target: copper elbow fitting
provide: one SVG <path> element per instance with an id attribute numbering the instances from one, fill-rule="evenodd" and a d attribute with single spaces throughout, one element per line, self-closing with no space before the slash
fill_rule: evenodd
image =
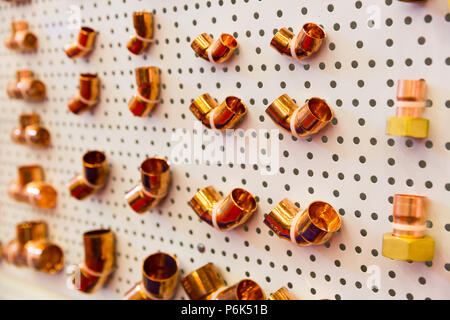
<path id="1" fill-rule="evenodd" d="M 179 281 L 179 263 L 175 256 L 162 252 L 158 252 L 149 256 L 144 260 L 142 268 L 142 281 L 138 283 L 130 290 L 125 294 L 124 299 L 127 300 L 167 300 L 173 297 Z"/>
<path id="2" fill-rule="evenodd" d="M 199 121 L 208 128 L 216 130 L 221 130 L 232 129 L 239 123 L 240 123 L 247 112 L 247 108 L 243 101 L 237 97 L 233 96 L 228 96 L 219 106 L 216 100 L 206 93 L 194 100 L 190 106 L 190 110 Z"/>
<path id="3" fill-rule="evenodd" d="M 165 158 L 153 157 L 145 160 L 140 166 L 141 182 L 125 194 L 125 198 L 132 209 L 137 213 L 141 214 L 146 212 L 158 205 L 166 196 L 169 188 L 170 180 L 170 164 Z"/>
<path id="4" fill-rule="evenodd" d="M 199 56 L 205 60 L 210 62 L 214 64 L 224 62 L 228 60 L 233 54 L 238 47 L 238 42 L 232 35 L 224 33 L 220 35 L 219 39 L 215 41 L 206 33 L 204 33 L 199 36 L 191 43 L 191 47 L 195 52 Z"/>
<path id="5" fill-rule="evenodd" d="M 297 300 L 293 294 L 285 287 L 282 287 L 277 291 L 269 296 L 267 300 Z"/>
<path id="6" fill-rule="evenodd" d="M 271 41 L 270 46 L 283 55 L 299 60 L 301 60 L 313 54 L 319 50 L 326 36 L 325 32 L 319 25 L 312 23 L 307 23 L 303 25 L 302 29 L 294 41 L 295 34 L 286 28 L 280 29 L 275 35 Z"/>
<path id="7" fill-rule="evenodd" d="M 133 12 L 133 21 L 136 34 L 132 36 L 130 40 L 127 45 L 127 49 L 133 54 L 138 55 L 142 54 L 150 45 L 153 41 L 154 26 L 153 18 L 153 14 L 146 11 L 140 12 Z"/>
<path id="8" fill-rule="evenodd" d="M 10 82 L 7 86 L 7 93 L 10 98 L 15 99 L 22 99 L 30 101 L 37 101 L 42 100 L 46 98 L 46 89 L 45 85 L 42 81 L 35 79 L 32 71 L 28 70 L 20 70 L 16 72 L 16 81 Z"/>
<path id="9" fill-rule="evenodd" d="M 279 237 L 290 241 L 297 245 L 302 246 L 319 245 L 328 241 L 336 231 L 340 230 L 341 224 L 341 219 L 339 215 L 330 204 L 320 201 L 316 201 L 311 203 L 306 210 L 302 211 L 293 203 L 287 199 L 283 199 L 265 218 L 264 223 Z"/>
<path id="10" fill-rule="evenodd" d="M 12 33 L 9 37 L 5 39 L 5 45 L 8 49 L 22 51 L 24 52 L 29 51 L 35 51 L 38 47 L 38 39 L 36 35 L 29 30 L 29 24 L 25 21 L 13 21 L 11 24 Z"/>
<path id="11" fill-rule="evenodd" d="M 144 117 L 148 116 L 159 102 L 160 100 L 160 71 L 158 67 L 143 67 L 135 69 L 137 88 L 137 93 L 130 101 L 128 105 L 129 109 L 135 116 Z"/>
<path id="12" fill-rule="evenodd" d="M 97 32 L 93 29 L 84 25 L 79 32 L 77 41 L 75 41 L 65 46 L 64 50 L 67 56 L 72 59 L 76 59 L 85 56 L 93 50 Z"/>
<path id="13" fill-rule="evenodd" d="M 234 285 L 229 287 L 222 288 L 217 291 L 211 296 L 210 300 L 265 300 L 265 294 L 259 284 L 254 281 L 250 279 L 245 279 L 240 281 Z"/>
<path id="14" fill-rule="evenodd" d="M 266 113 L 276 124 L 287 132 L 298 138 L 310 136 L 318 132 L 326 126 L 333 119 L 334 115 L 333 111 L 326 101 L 320 98 L 312 97 L 314 98 L 309 99 L 303 107 L 299 107 L 286 93 L 277 99 L 266 109 Z"/>
<path id="15" fill-rule="evenodd" d="M 213 294 L 219 290 L 225 287 L 225 282 L 221 275 L 218 271 L 213 263 L 209 263 L 205 265 L 189 274 L 182 279 L 182 284 L 185 291 L 191 300 L 210 300 Z"/>
<path id="16" fill-rule="evenodd" d="M 13 142 L 21 144 L 27 144 L 31 146 L 41 147 L 45 147 L 50 144 L 51 138 L 49 131 L 45 128 L 39 125 L 40 121 L 39 115 L 35 114 L 22 114 L 19 118 L 19 126 L 13 129 L 11 133 L 11 138 Z"/>
<path id="17" fill-rule="evenodd" d="M 99 100 L 99 79 L 97 74 L 84 73 L 79 75 L 79 91 L 77 95 L 72 98 L 68 105 L 68 109 L 73 113 L 79 115 L 90 109 L 94 107 L 98 104 Z"/>
<path id="18" fill-rule="evenodd" d="M 82 161 L 83 163 L 83 172 L 70 180 L 68 188 L 71 196 L 79 200 L 83 200 L 101 190 L 105 185 L 108 175 L 108 168 L 106 156 L 103 152 L 97 151 L 89 151 L 83 155 Z"/>
<path id="19" fill-rule="evenodd" d="M 209 186 L 196 193 L 189 203 L 191 207 L 200 218 L 211 226 L 221 231 L 226 231 L 237 227 L 245 223 L 250 218 L 257 208 L 257 204 L 256 200 L 251 193 L 241 188 L 234 188 L 229 195 L 224 198 L 218 193 L 214 187 Z"/>

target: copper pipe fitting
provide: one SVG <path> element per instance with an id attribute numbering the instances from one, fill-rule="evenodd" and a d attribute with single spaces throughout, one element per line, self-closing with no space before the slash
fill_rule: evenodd
<path id="1" fill-rule="evenodd" d="M 144 117 L 148 116 L 159 102 L 160 100 L 160 72 L 159 68 L 155 67 L 143 67 L 135 69 L 137 87 L 137 93 L 130 101 L 128 105 L 129 109 L 135 116 Z"/>
<path id="2" fill-rule="evenodd" d="M 225 282 L 221 275 L 218 271 L 213 263 L 209 263 L 205 265 L 189 274 L 182 279 L 182 284 L 185 291 L 191 300 L 210 300 L 211 296 L 220 289 L 225 287 Z"/>
<path id="3" fill-rule="evenodd" d="M 264 223 L 279 237 L 290 241 L 297 245 L 302 246 L 319 245 L 328 241 L 336 231 L 340 230 L 341 224 L 341 219 L 339 215 L 330 204 L 320 201 L 312 202 L 307 209 L 302 212 L 293 202 L 285 198 L 266 216 Z"/>
<path id="4" fill-rule="evenodd" d="M 36 35 L 29 30 L 29 24 L 25 21 L 13 21 L 11 24 L 12 33 L 9 37 L 5 39 L 5 45 L 8 49 L 26 52 L 27 51 L 35 51 L 38 47 L 38 39 Z"/>
<path id="5" fill-rule="evenodd" d="M 293 294 L 285 287 L 282 287 L 277 291 L 269 296 L 267 300 L 297 300 Z"/>
<path id="6" fill-rule="evenodd" d="M 310 136 L 318 132 L 326 126 L 333 119 L 334 114 L 331 108 L 324 99 L 314 97 L 308 100 L 303 107 L 299 107 L 286 93 L 277 99 L 266 109 L 266 113 L 276 124 L 287 132 L 298 138 Z"/>
<path id="7" fill-rule="evenodd" d="M 27 144 L 31 146 L 42 147 L 47 147 L 50 143 L 51 139 L 49 131 L 45 128 L 39 125 L 40 121 L 39 115 L 35 114 L 22 114 L 19 118 L 19 126 L 13 129 L 11 134 L 11 138 L 13 142 L 21 144 Z"/>
<path id="8" fill-rule="evenodd" d="M 83 165 L 83 172 L 70 180 L 68 188 L 71 196 L 79 200 L 83 200 L 101 190 L 105 185 L 108 175 L 108 168 L 106 156 L 103 152 L 97 151 L 89 151 L 84 154 L 82 159 Z"/>
<path id="9" fill-rule="evenodd" d="M 307 23 L 303 25 L 302 29 L 294 41 L 295 34 L 286 28 L 280 29 L 275 35 L 271 41 L 270 46 L 283 55 L 299 60 L 301 60 L 313 54 L 319 50 L 326 36 L 325 32 L 319 25 L 312 23 Z"/>
<path id="10" fill-rule="evenodd" d="M 140 12 L 133 12 L 133 19 L 134 27 L 136 31 L 136 35 L 131 36 L 131 38 L 127 45 L 127 49 L 133 54 L 138 55 L 142 54 L 150 45 L 153 41 L 154 25 L 153 18 L 153 14 L 146 11 Z"/>
<path id="11" fill-rule="evenodd" d="M 243 101 L 237 97 L 233 96 L 228 96 L 219 106 L 216 100 L 206 93 L 194 100 L 190 106 L 191 111 L 197 119 L 201 121 L 207 128 L 218 130 L 232 129 L 239 123 L 240 123 L 247 112 L 247 108 Z"/>
<path id="12" fill-rule="evenodd" d="M 76 59 L 84 56 L 91 52 L 94 48 L 94 45 L 97 33 L 94 29 L 86 26 L 82 26 L 79 32 L 77 41 L 76 41 L 65 46 L 64 50 L 67 56 L 72 59 Z"/>
<path id="13" fill-rule="evenodd" d="M 195 52 L 199 56 L 205 60 L 210 62 L 214 64 L 224 62 L 230 58 L 238 47 L 238 42 L 232 35 L 224 33 L 220 35 L 219 39 L 216 41 L 212 40 L 214 39 L 206 33 L 204 33 L 199 36 L 191 43 L 191 47 Z"/>
<path id="14" fill-rule="evenodd" d="M 73 113 L 79 115 L 90 109 L 94 107 L 98 104 L 99 100 L 99 79 L 97 74 L 84 73 L 79 75 L 79 93 L 71 99 L 68 105 L 68 109 Z"/>
<path id="15" fill-rule="evenodd" d="M 16 72 L 16 81 L 8 83 L 7 88 L 7 93 L 10 98 L 15 99 L 22 99 L 30 101 L 37 101 L 42 100 L 46 98 L 46 89 L 45 85 L 42 81 L 35 79 L 32 71 L 28 70 L 20 70 Z"/>
<path id="16" fill-rule="evenodd" d="M 212 295 L 211 300 L 265 300 L 265 294 L 259 284 L 254 281 L 250 279 L 245 279 L 240 281 L 236 284 L 232 286 L 220 289 Z"/>
<path id="17" fill-rule="evenodd" d="M 158 252 L 149 256 L 144 260 L 142 270 L 142 281 L 138 283 L 129 291 L 125 294 L 124 299 L 127 300 L 167 300 L 172 298 L 179 281 L 179 263 L 175 256 L 162 252 Z"/>

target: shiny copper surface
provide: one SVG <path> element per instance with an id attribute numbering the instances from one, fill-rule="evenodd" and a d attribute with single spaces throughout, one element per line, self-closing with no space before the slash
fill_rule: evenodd
<path id="1" fill-rule="evenodd" d="M 402 79 L 398 80 L 397 89 L 397 101 L 425 101 L 427 93 L 426 82 L 424 79 L 416 80 L 412 80 Z"/>
<path id="2" fill-rule="evenodd" d="M 84 73 L 79 76 L 79 93 L 71 99 L 68 105 L 68 109 L 73 113 L 79 115 L 91 109 L 97 105 L 99 97 L 99 78 L 97 74 Z"/>
<path id="3" fill-rule="evenodd" d="M 20 70 L 16 72 L 16 81 L 12 82 L 7 85 L 7 93 L 10 98 L 17 99 L 24 99 L 30 101 L 37 101 L 42 100 L 46 98 L 46 89 L 45 85 L 42 81 L 35 79 L 32 71 L 28 70 Z"/>
<path id="4" fill-rule="evenodd" d="M 219 63 L 224 62 L 230 58 L 238 47 L 238 42 L 232 35 L 224 33 L 220 35 L 219 39 L 215 42 L 207 33 L 203 33 L 195 39 L 191 44 L 192 49 L 194 50 L 196 54 L 205 60 L 210 61 L 210 55 L 213 63 Z M 209 56 L 208 51 L 211 51 Z"/>
<path id="5" fill-rule="evenodd" d="M 25 136 L 25 128 L 28 126 L 34 125 L 38 125 L 40 122 L 40 118 L 38 114 L 22 114 L 19 118 L 19 126 L 13 129 L 11 133 L 11 138 L 13 142 L 22 144 L 26 143 Z"/>
<path id="6" fill-rule="evenodd" d="M 129 109 L 135 116 L 144 117 L 148 116 L 152 111 L 159 101 L 160 95 L 160 72 L 159 68 L 155 67 L 143 67 L 135 69 L 137 87 L 138 94 L 133 97 L 130 101 L 128 105 Z"/>
<path id="7" fill-rule="evenodd" d="M 393 234 L 397 236 L 416 238 L 422 238 L 425 234 L 425 228 L 427 216 L 427 198 L 422 196 L 412 195 L 398 194 L 394 195 L 393 208 L 393 222 L 398 225 L 398 228 L 394 227 Z M 423 229 L 413 230 L 402 230 L 401 226 L 414 226 L 423 227 Z"/>
<path id="8" fill-rule="evenodd" d="M 150 298 L 162 299 L 166 300 L 172 298 L 175 292 L 175 290 L 179 281 L 179 266 L 178 261 L 175 256 L 162 252 L 158 252 L 147 257 L 143 262 L 142 271 L 143 276 L 142 281 L 146 293 L 150 295 Z"/>
<path id="9" fill-rule="evenodd" d="M 94 45 L 97 33 L 91 27 L 84 26 L 81 27 L 79 32 L 77 41 L 74 42 L 65 46 L 64 50 L 67 56 L 72 59 L 76 59 L 82 57 L 86 55 L 93 50 Z"/>
<path id="10" fill-rule="evenodd" d="M 150 46 L 151 42 L 149 41 L 144 41 L 141 39 L 151 40 L 153 37 L 154 28 L 153 25 L 153 17 L 152 13 L 145 11 L 140 12 L 133 12 L 133 19 L 134 27 L 136 31 L 136 35 L 131 37 L 131 38 L 127 45 L 127 49 L 132 53 L 136 55 L 140 55 Z"/>
<path id="11" fill-rule="evenodd" d="M 254 281 L 250 279 L 244 279 L 234 285 L 229 287 L 222 291 L 221 291 L 216 295 L 214 300 L 265 300 L 265 296 L 264 292 L 260 286 Z"/>
<path id="12" fill-rule="evenodd" d="M 61 270 L 64 264 L 64 256 L 63 252 L 60 247 L 55 244 L 51 243 L 46 240 L 33 240 L 26 243 L 25 248 L 26 253 L 27 257 L 27 264 L 31 267 L 38 271 L 46 273 L 53 274 Z"/>
<path id="13" fill-rule="evenodd" d="M 269 296 L 267 300 L 297 300 L 293 294 L 285 287 L 282 287 L 277 291 Z"/>
<path id="14" fill-rule="evenodd" d="M 182 279 L 182 284 L 187 294 L 191 300 L 208 300 L 212 294 L 225 286 L 225 282 L 221 275 L 218 271 L 213 263 L 209 263 L 205 265 L 189 274 Z"/>
<path id="15" fill-rule="evenodd" d="M 35 51 L 38 46 L 38 39 L 36 35 L 29 30 L 29 24 L 25 21 L 13 21 L 11 24 L 12 34 L 6 38 L 4 43 L 6 47 L 12 50 L 27 51 Z"/>

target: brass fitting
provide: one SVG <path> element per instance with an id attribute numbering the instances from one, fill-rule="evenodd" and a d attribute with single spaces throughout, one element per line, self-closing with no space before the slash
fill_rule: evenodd
<path id="1" fill-rule="evenodd" d="M 221 231 L 226 231 L 237 227 L 245 223 L 250 218 L 257 208 L 257 204 L 256 200 L 251 193 L 241 188 L 234 188 L 226 198 L 219 194 L 214 187 L 209 186 L 196 193 L 189 203 L 191 207 L 200 218 L 202 220 Z"/>
<path id="2" fill-rule="evenodd" d="M 195 52 L 199 56 L 205 60 L 210 62 L 214 64 L 224 62 L 230 58 L 238 47 L 238 42 L 232 35 L 224 33 L 220 35 L 219 39 L 216 41 L 212 40 L 214 39 L 206 33 L 204 33 L 199 36 L 191 43 L 191 47 Z"/>
<path id="3" fill-rule="evenodd" d="M 271 41 L 270 46 L 283 55 L 299 60 L 301 60 L 313 54 L 319 50 L 326 36 L 325 32 L 319 25 L 312 23 L 307 23 L 303 25 L 302 29 L 294 41 L 295 34 L 286 28 L 280 29 L 275 35 Z"/>
<path id="4" fill-rule="evenodd" d="M 293 294 L 285 287 L 282 287 L 277 291 L 269 296 L 267 300 L 297 300 Z"/>
<path id="5" fill-rule="evenodd" d="M 153 18 L 153 14 L 146 11 L 140 12 L 133 12 L 133 19 L 134 27 L 136 31 L 136 35 L 131 36 L 131 38 L 127 45 L 127 49 L 133 54 L 138 55 L 142 54 L 150 45 L 153 41 L 154 25 Z"/>
<path id="6" fill-rule="evenodd" d="M 213 263 L 209 263 L 205 265 L 189 274 L 182 279 L 182 284 L 185 291 L 191 300 L 209 300 L 214 293 L 220 289 L 225 287 L 225 282 L 221 275 L 218 271 Z"/>
<path id="7" fill-rule="evenodd" d="M 319 201 L 312 202 L 307 209 L 302 212 L 293 202 L 285 198 L 266 216 L 264 223 L 279 237 L 290 241 L 299 246 L 319 245 L 328 241 L 336 231 L 340 230 L 341 224 L 341 219 L 339 215 L 329 203 Z"/>
<path id="8" fill-rule="evenodd" d="M 41 81 L 34 78 L 34 73 L 30 70 L 20 70 L 16 72 L 16 80 L 7 84 L 7 93 L 10 98 L 15 99 L 22 99 L 30 101 L 37 101 L 42 100 L 46 98 L 46 89 L 45 84 Z"/>
<path id="9" fill-rule="evenodd" d="M 240 281 L 234 285 L 229 287 L 225 287 L 218 290 L 211 296 L 210 300 L 265 300 L 265 294 L 259 284 L 254 281 L 250 279 L 245 279 Z"/>
<path id="10" fill-rule="evenodd" d="M 175 256 L 162 252 L 158 252 L 149 256 L 144 260 L 142 268 L 142 281 L 138 283 L 130 290 L 125 294 L 124 299 L 127 300 L 167 300 L 172 298 L 179 281 L 179 263 Z"/>
<path id="11" fill-rule="evenodd" d="M 160 203 L 167 194 L 170 182 L 170 164 L 166 159 L 156 157 L 147 159 L 140 165 L 141 178 L 141 182 L 136 186 L 125 194 L 125 198 L 132 209 L 137 213 L 141 214 L 146 212 Z"/>
<path id="12" fill-rule="evenodd" d="M 72 59 L 76 59 L 85 56 L 93 50 L 97 32 L 93 29 L 86 26 L 82 26 L 79 32 L 77 41 L 75 41 L 65 46 L 64 50 L 67 56 Z"/>
<path id="13" fill-rule="evenodd" d="M 13 21 L 11 24 L 12 33 L 9 37 L 5 39 L 5 45 L 8 49 L 22 51 L 24 52 L 29 51 L 35 51 L 38 47 L 38 39 L 36 35 L 29 30 L 29 24 L 25 21 Z"/>
<path id="14" fill-rule="evenodd" d="M 71 99 L 68 105 L 68 109 L 73 113 L 79 115 L 90 109 L 94 107 L 98 104 L 99 100 L 99 79 L 97 74 L 84 73 L 79 75 L 79 93 Z"/>
<path id="15" fill-rule="evenodd" d="M 31 146 L 42 147 L 47 147 L 50 143 L 51 139 L 49 131 L 45 128 L 39 125 L 40 122 L 40 118 L 38 114 L 22 114 L 19 118 L 19 126 L 13 129 L 11 133 L 11 138 L 13 142 L 21 144 L 27 144 Z"/>
<path id="16" fill-rule="evenodd" d="M 144 117 L 148 116 L 154 108 L 160 101 L 160 72 L 159 68 L 155 67 L 141 67 L 136 69 L 135 70 L 137 87 L 137 93 L 130 101 L 128 105 L 129 109 L 135 116 Z"/>
<path id="17" fill-rule="evenodd" d="M 233 96 L 228 96 L 219 106 L 216 100 L 206 93 L 194 100 L 190 106 L 191 111 L 197 119 L 201 121 L 207 128 L 218 130 L 232 129 L 239 123 L 240 123 L 247 112 L 247 108 L 243 101 L 237 97 Z"/>
<path id="18" fill-rule="evenodd" d="M 334 118 L 334 112 L 324 99 L 314 97 L 308 100 L 303 107 L 299 107 L 287 94 L 283 94 L 270 105 L 265 112 L 276 124 L 287 132 L 298 138 L 305 137 L 315 134 L 325 127 Z"/>
<path id="19" fill-rule="evenodd" d="M 393 210 L 393 233 L 387 233 L 383 235 L 383 241 L 382 252 L 383 256 L 396 260 L 419 261 L 431 261 L 434 256 L 434 251 L 435 243 L 433 238 L 425 235 L 427 212 L 427 198 L 421 196 L 397 194 L 394 195 Z"/>
<path id="20" fill-rule="evenodd" d="M 106 156 L 103 152 L 97 151 L 89 151 L 84 154 L 82 159 L 83 165 L 83 172 L 70 180 L 68 188 L 71 196 L 79 200 L 83 200 L 97 192 L 103 188 L 106 182 L 108 175 L 108 168 Z"/>

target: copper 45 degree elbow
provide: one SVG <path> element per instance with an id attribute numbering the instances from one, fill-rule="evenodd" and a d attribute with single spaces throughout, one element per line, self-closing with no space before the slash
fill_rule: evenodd
<path id="1" fill-rule="evenodd" d="M 219 39 L 215 41 L 206 33 L 203 33 L 194 40 L 191 45 L 192 48 L 199 57 L 214 64 L 224 62 L 228 60 L 233 54 L 238 47 L 238 42 L 232 35 L 224 33 L 220 35 Z"/>
<path id="2" fill-rule="evenodd" d="M 141 182 L 131 190 L 125 194 L 125 198 L 132 209 L 137 213 L 141 214 L 146 212 L 160 203 L 167 194 L 170 182 L 170 164 L 166 159 L 155 157 L 146 159 L 140 166 Z"/>
<path id="3" fill-rule="evenodd" d="M 143 67 L 135 69 L 137 88 L 137 92 L 135 96 L 131 99 L 128 105 L 129 109 L 135 116 L 144 117 L 148 116 L 159 102 L 160 100 L 160 72 L 159 68 L 155 67 Z"/>
<path id="4" fill-rule="evenodd" d="M 210 300 L 214 293 L 223 288 L 225 288 L 225 282 L 221 275 L 218 271 L 213 263 L 209 263 L 205 265 L 189 274 L 182 279 L 182 284 L 184 289 L 188 296 L 192 300 Z"/>
<path id="5" fill-rule="evenodd" d="M 84 73 L 79 76 L 79 92 L 71 100 L 68 105 L 68 109 L 73 113 L 79 115 L 86 111 L 91 109 L 97 105 L 99 101 L 99 79 L 97 74 Z"/>
<path id="6" fill-rule="evenodd" d="M 103 152 L 97 151 L 90 151 L 85 153 L 82 159 L 83 161 L 83 172 L 69 181 L 69 186 L 68 186 L 71 196 L 79 200 L 83 200 L 101 190 L 106 183 L 108 175 L 108 168 L 106 156 Z"/>
<path id="7" fill-rule="evenodd" d="M 19 126 L 13 129 L 11 133 L 11 138 L 13 142 L 21 144 L 27 144 L 31 146 L 40 147 L 45 147 L 49 145 L 51 141 L 50 134 L 48 130 L 40 125 L 40 118 L 38 114 L 22 114 L 19 118 Z"/>
<path id="8" fill-rule="evenodd" d="M 142 268 L 142 281 L 138 283 L 130 290 L 125 294 L 124 299 L 127 300 L 167 300 L 172 298 L 175 293 L 179 280 L 179 263 L 175 256 L 162 252 L 158 252 L 149 256 L 144 260 Z"/>
<path id="9" fill-rule="evenodd" d="M 65 46 L 64 50 L 67 56 L 71 59 L 76 59 L 85 56 L 93 50 L 97 32 L 93 29 L 84 25 L 80 30 L 78 35 L 78 39 L 72 43 Z"/>
<path id="10" fill-rule="evenodd" d="M 306 210 L 302 211 L 293 203 L 287 199 L 283 199 L 265 218 L 264 223 L 277 235 L 281 238 L 292 242 L 297 245 L 302 246 L 319 245 L 328 241 L 332 236 L 336 232 L 341 228 L 341 219 L 339 215 L 332 206 L 325 202 L 319 201 L 312 202 Z"/>
<path id="11" fill-rule="evenodd" d="M 154 30 L 153 23 L 153 14 L 146 11 L 140 12 L 134 12 L 133 17 L 133 21 L 136 34 L 132 36 L 130 40 L 127 45 L 127 49 L 133 54 L 138 55 L 142 54 L 150 45 L 153 41 L 153 34 Z"/>
<path id="12" fill-rule="evenodd" d="M 214 187 L 209 186 L 196 193 L 189 203 L 191 207 L 200 218 L 211 226 L 221 231 L 226 231 L 237 227 L 245 223 L 250 218 L 257 208 L 257 203 L 252 194 L 245 190 L 240 188 L 233 189 L 227 197 L 222 197 Z"/>
<path id="13" fill-rule="evenodd" d="M 276 124 L 287 132 L 298 138 L 310 136 L 318 132 L 331 122 L 334 116 L 332 109 L 325 100 L 315 97 L 308 100 L 304 106 L 300 107 L 286 94 L 284 94 L 277 99 L 266 109 L 266 113 Z"/>
<path id="14" fill-rule="evenodd" d="M 34 78 L 34 73 L 30 70 L 20 70 L 16 72 L 16 81 L 10 82 L 7 86 L 7 93 L 10 98 L 15 99 L 23 99 L 29 101 L 38 101 L 42 100 L 46 98 L 46 89 L 45 84 L 41 81 Z"/>
<path id="15" fill-rule="evenodd" d="M 12 33 L 9 37 L 5 39 L 5 45 L 8 49 L 21 51 L 25 52 L 26 51 L 35 51 L 38 47 L 38 39 L 36 35 L 29 30 L 29 24 L 25 21 L 13 21 L 11 24 Z"/>
<path id="16" fill-rule="evenodd" d="M 218 130 L 232 129 L 239 123 L 240 123 L 247 112 L 247 108 L 243 101 L 237 97 L 231 96 L 227 97 L 220 105 L 207 93 L 194 100 L 190 106 L 191 111 L 197 119 L 201 121 L 207 128 Z"/>

